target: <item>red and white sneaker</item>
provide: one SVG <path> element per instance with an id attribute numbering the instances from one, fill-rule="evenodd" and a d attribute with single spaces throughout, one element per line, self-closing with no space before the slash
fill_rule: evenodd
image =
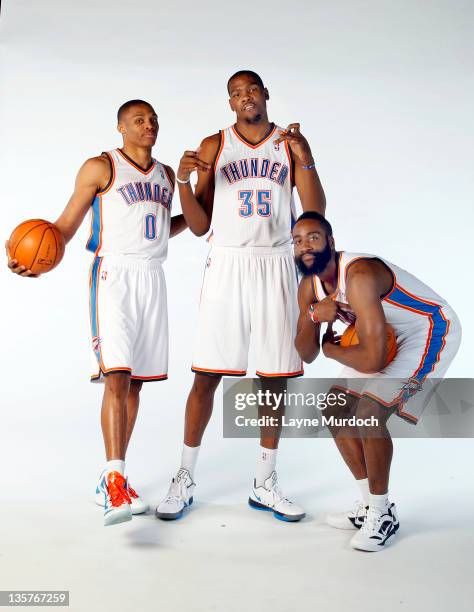
<path id="1" fill-rule="evenodd" d="M 110 472 L 104 472 L 97 488 L 96 494 L 101 496 L 101 500 L 100 505 L 104 507 L 104 525 L 106 526 L 120 523 L 132 520 L 131 504 L 131 500 L 127 490 L 127 486 L 126 479 L 117 471 Z"/>
<path id="2" fill-rule="evenodd" d="M 149 505 L 145 503 L 141 497 L 130 485 L 127 476 L 126 483 L 127 491 L 131 500 L 131 509 L 132 515 L 136 515 L 146 513 L 149 509 Z"/>
<path id="3" fill-rule="evenodd" d="M 132 515 L 136 515 L 146 513 L 149 509 L 149 505 L 145 503 L 139 494 L 133 489 L 129 483 L 128 478 L 126 478 L 126 488 L 128 495 L 130 499 L 130 506 Z M 105 505 L 105 499 L 103 491 L 101 489 L 101 482 L 104 475 L 107 472 L 104 470 L 100 476 L 96 489 L 95 494 L 95 503 L 103 508 Z"/>

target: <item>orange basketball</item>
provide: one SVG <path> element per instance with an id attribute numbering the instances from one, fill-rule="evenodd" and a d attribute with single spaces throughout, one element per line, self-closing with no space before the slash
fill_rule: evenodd
<path id="1" fill-rule="evenodd" d="M 33 219 L 24 222 L 17 226 L 12 233 L 8 242 L 8 251 L 10 258 L 18 260 L 18 265 L 23 265 L 34 274 L 42 274 L 48 272 L 58 265 L 64 255 L 65 245 L 65 240 L 61 233 L 54 224 L 42 219 Z"/>
<path id="2" fill-rule="evenodd" d="M 395 333 L 393 327 L 387 323 L 386 326 L 387 352 L 387 358 L 384 367 L 386 367 L 395 358 L 397 351 L 397 345 Z M 348 326 L 341 337 L 340 344 L 343 347 L 353 346 L 359 344 L 359 339 L 358 339 L 354 324 Z"/>

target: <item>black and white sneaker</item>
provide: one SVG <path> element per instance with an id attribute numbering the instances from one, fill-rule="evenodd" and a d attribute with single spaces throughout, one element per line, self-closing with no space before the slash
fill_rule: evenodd
<path id="1" fill-rule="evenodd" d="M 364 551 L 375 552 L 382 550 L 388 546 L 393 540 L 396 533 L 399 528 L 399 524 L 395 504 L 392 503 L 383 511 L 369 507 L 365 520 L 361 528 L 352 538 L 350 543 L 353 548 Z"/>
<path id="2" fill-rule="evenodd" d="M 326 522 L 332 527 L 340 529 L 360 529 L 365 521 L 368 507 L 360 500 L 355 502 L 353 507 L 350 511 L 331 513 L 326 516 Z"/>

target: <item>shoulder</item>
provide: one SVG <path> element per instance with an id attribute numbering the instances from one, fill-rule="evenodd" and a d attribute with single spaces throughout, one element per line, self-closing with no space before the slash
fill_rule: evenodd
<path id="1" fill-rule="evenodd" d="M 383 293 L 387 280 L 387 273 L 386 266 L 378 259 L 362 258 L 352 263 L 350 263 L 346 269 L 346 276 L 347 290 L 353 293 L 354 291 L 362 293 L 368 296 L 372 293 L 379 295 Z"/>
<path id="2" fill-rule="evenodd" d="M 110 158 L 104 153 L 101 155 L 87 159 L 82 165 L 78 174 L 78 178 L 87 182 L 95 182 L 99 187 L 108 183 L 111 178 L 113 170 Z"/>
<path id="3" fill-rule="evenodd" d="M 200 146 L 200 157 L 205 161 L 212 161 L 216 156 L 221 143 L 221 132 L 219 132 L 203 139 Z"/>

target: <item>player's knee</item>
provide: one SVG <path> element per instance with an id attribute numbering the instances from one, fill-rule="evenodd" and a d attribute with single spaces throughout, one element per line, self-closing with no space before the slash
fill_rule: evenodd
<path id="1" fill-rule="evenodd" d="M 122 397 L 127 395 L 130 387 L 130 376 L 128 373 L 117 372 L 109 374 L 105 377 L 105 385 L 107 393 L 112 394 L 118 397 Z"/>
<path id="2" fill-rule="evenodd" d="M 209 376 L 200 374 L 196 374 L 195 377 L 191 392 L 194 395 L 199 399 L 207 399 L 212 398 L 221 380 L 221 376 Z"/>
<path id="3" fill-rule="evenodd" d="M 131 380 L 130 385 L 129 394 L 137 395 L 139 394 L 141 390 L 143 385 L 143 381 L 137 380 Z"/>

